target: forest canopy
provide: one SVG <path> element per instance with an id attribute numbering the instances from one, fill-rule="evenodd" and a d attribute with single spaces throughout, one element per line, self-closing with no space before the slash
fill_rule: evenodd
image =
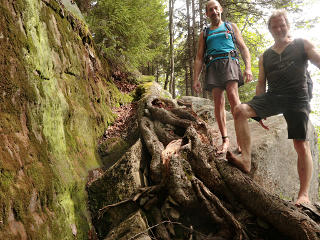
<path id="1" fill-rule="evenodd" d="M 100 0 L 92 4 L 92 6 L 88 14 L 88 21 L 96 44 L 102 55 L 111 62 L 115 64 L 129 64 L 135 67 L 143 66 L 157 57 L 162 51 L 166 44 L 167 34 L 167 22 L 164 2 L 160 0 L 137 0 L 133 1 L 127 0 Z"/>

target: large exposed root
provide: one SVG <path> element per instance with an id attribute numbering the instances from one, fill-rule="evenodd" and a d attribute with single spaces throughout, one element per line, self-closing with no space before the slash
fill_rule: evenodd
<path id="1" fill-rule="evenodd" d="M 159 186 L 156 191 L 143 190 L 132 197 L 133 202 L 139 203 L 139 207 L 145 211 L 149 221 L 154 227 L 148 233 L 158 239 L 191 239 L 193 235 L 197 239 L 264 239 L 266 232 L 278 237 L 273 239 L 284 239 L 280 233 L 293 239 L 320 239 L 320 232 L 319 225 L 292 205 L 270 194 L 261 188 L 246 175 L 231 165 L 224 159 L 215 158 L 215 145 L 216 133 L 210 129 L 206 123 L 197 117 L 188 104 L 180 101 L 177 103 L 170 99 L 163 99 L 157 96 L 149 96 L 140 103 L 138 118 L 141 136 L 150 156 L 147 157 L 149 162 L 146 166 L 150 183 Z M 254 217 L 262 219 L 270 224 L 267 232 L 256 222 L 251 221 Z M 111 204 L 101 211 L 108 211 L 112 206 Z M 169 222 L 179 223 L 181 224 L 162 224 Z M 202 225 L 211 225 L 206 230 Z M 244 216 L 250 215 L 250 221 Z M 188 214 L 193 214 L 189 219 Z"/>

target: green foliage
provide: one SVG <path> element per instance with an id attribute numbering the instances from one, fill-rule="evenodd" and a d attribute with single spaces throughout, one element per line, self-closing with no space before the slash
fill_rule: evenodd
<path id="1" fill-rule="evenodd" d="M 155 80 L 154 76 L 146 75 L 142 75 L 138 78 L 138 82 L 141 83 L 151 82 Z"/>
<path id="2" fill-rule="evenodd" d="M 151 61 L 160 54 L 166 42 L 166 29 L 167 23 L 164 10 L 165 6 L 161 0 L 138 0 L 134 1 L 124 0 L 100 0 L 94 6 L 89 14 L 88 19 L 95 41 L 102 54 L 111 62 L 117 66 L 127 64 L 137 67 L 146 64 Z"/>

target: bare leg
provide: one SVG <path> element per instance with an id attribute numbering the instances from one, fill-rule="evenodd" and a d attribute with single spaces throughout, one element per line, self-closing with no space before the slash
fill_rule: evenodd
<path id="1" fill-rule="evenodd" d="M 225 105 L 224 90 L 220 88 L 214 88 L 212 91 L 214 103 L 215 111 L 215 116 L 220 132 L 222 137 L 226 137 L 227 136 L 226 119 Z M 217 153 L 225 153 L 227 150 L 229 146 L 229 139 L 227 138 L 223 138 L 222 144 L 218 147 L 218 149 Z"/>
<path id="2" fill-rule="evenodd" d="M 295 149 L 298 155 L 298 161 L 297 166 L 300 183 L 300 189 L 298 195 L 298 197 L 295 204 L 299 205 L 302 203 L 310 203 L 309 196 L 308 192 L 309 192 L 310 185 L 312 176 L 313 167 L 312 156 L 311 154 L 309 142 L 304 140 L 298 140 L 294 139 L 293 141 Z"/>
<path id="3" fill-rule="evenodd" d="M 238 90 L 238 82 L 236 81 L 229 81 L 226 87 L 226 91 L 227 95 L 231 108 L 231 112 L 234 119 L 234 110 L 237 105 L 241 104 L 239 97 Z M 241 148 L 237 139 L 238 148 L 238 152 L 241 153 Z"/>
<path id="4" fill-rule="evenodd" d="M 247 104 L 240 104 L 235 107 L 234 115 L 235 127 L 238 142 L 240 146 L 242 151 L 242 155 L 235 155 L 228 151 L 226 156 L 229 162 L 233 164 L 246 173 L 250 172 L 251 168 L 251 139 L 248 122 L 248 118 L 256 115 L 255 111 Z"/>

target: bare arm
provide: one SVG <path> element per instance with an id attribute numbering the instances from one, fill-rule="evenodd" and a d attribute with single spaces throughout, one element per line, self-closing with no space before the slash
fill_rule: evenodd
<path id="1" fill-rule="evenodd" d="M 251 63 L 251 58 L 249 50 L 245 44 L 239 29 L 238 28 L 233 22 L 232 25 L 233 29 L 236 39 L 236 43 L 240 51 L 240 53 L 245 65 L 244 77 L 247 83 L 248 82 L 252 80 Z"/>
<path id="2" fill-rule="evenodd" d="M 259 73 L 258 82 L 256 88 L 256 96 L 260 95 L 266 92 L 266 79 L 265 72 L 263 64 L 263 55 L 261 55 L 259 59 Z M 259 122 L 259 123 L 264 129 L 269 130 L 269 127 L 265 125 L 262 119 Z"/>
<path id="3" fill-rule="evenodd" d="M 203 37 L 203 33 L 202 31 L 199 37 L 197 53 L 194 64 L 193 84 L 193 87 L 197 93 L 201 91 L 201 84 L 199 80 L 199 77 L 202 70 L 203 65 L 203 61 L 205 46 L 205 42 Z"/>
<path id="4" fill-rule="evenodd" d="M 261 55 L 259 59 L 259 73 L 258 82 L 256 88 L 256 95 L 260 95 L 266 92 L 266 79 L 265 72 L 263 64 L 263 55 Z"/>
<path id="5" fill-rule="evenodd" d="M 320 55 L 316 50 L 315 46 L 309 41 L 304 39 L 304 45 L 305 51 L 307 54 L 308 58 L 311 62 L 313 64 L 319 68 L 320 70 Z"/>

